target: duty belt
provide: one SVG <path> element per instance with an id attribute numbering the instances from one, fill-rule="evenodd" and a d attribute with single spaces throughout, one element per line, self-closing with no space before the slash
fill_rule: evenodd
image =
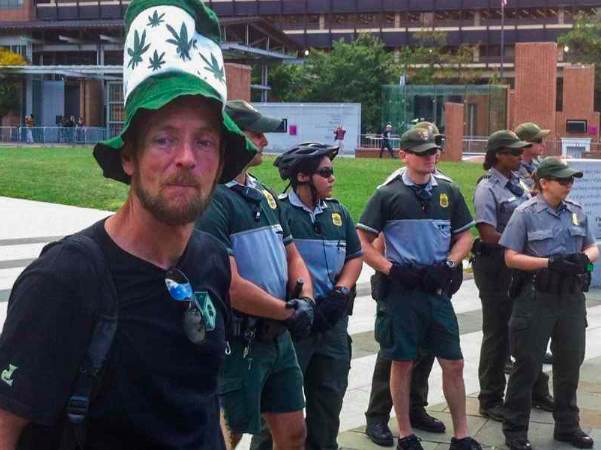
<path id="1" fill-rule="evenodd" d="M 248 315 L 234 310 L 232 316 L 232 336 L 241 340 L 248 344 L 255 340 L 259 342 L 272 342 L 285 332 L 287 328 L 282 322 L 267 318 L 260 318 Z"/>

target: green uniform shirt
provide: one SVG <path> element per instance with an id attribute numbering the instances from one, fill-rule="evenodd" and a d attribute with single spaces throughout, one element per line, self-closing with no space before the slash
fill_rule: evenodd
<path id="1" fill-rule="evenodd" d="M 295 192 L 280 196 L 286 224 L 294 237 L 294 241 L 311 274 L 315 292 L 317 298 L 326 296 L 335 286 L 335 282 L 347 261 L 362 255 L 361 246 L 351 217 L 347 210 L 336 199 L 327 199 L 319 203 L 312 211 L 303 204 Z"/>
<path id="2" fill-rule="evenodd" d="M 474 224 L 463 196 L 455 184 L 433 176 L 425 188 L 432 196 L 428 201 L 420 201 L 413 189 L 415 185 L 405 171 L 394 180 L 380 187 L 370 199 L 357 227 L 374 234 L 383 232 L 386 244 L 386 257 L 393 262 L 403 265 L 427 266 L 446 260 L 450 249 L 452 236 L 468 229 Z"/>
<path id="3" fill-rule="evenodd" d="M 197 228 L 210 233 L 219 239 L 226 246 L 227 250 L 235 259 L 240 276 L 260 287 L 270 294 L 281 299 L 285 299 L 288 276 L 287 256 L 285 246 L 292 242 L 290 231 L 282 216 L 282 210 L 276 197 L 257 180 L 248 175 L 246 187 L 234 181 L 217 187 L 210 205 L 197 222 Z"/>

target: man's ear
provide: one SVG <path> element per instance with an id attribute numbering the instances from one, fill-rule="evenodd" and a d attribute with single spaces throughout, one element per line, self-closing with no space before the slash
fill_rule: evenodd
<path id="1" fill-rule="evenodd" d="M 124 171 L 128 176 L 132 177 L 136 166 L 132 152 L 128 151 L 124 148 L 121 152 L 121 163 Z"/>
<path id="2" fill-rule="evenodd" d="M 406 156 L 408 154 L 404 151 L 403 150 L 399 150 L 399 158 L 401 161 L 405 161 L 406 160 Z"/>

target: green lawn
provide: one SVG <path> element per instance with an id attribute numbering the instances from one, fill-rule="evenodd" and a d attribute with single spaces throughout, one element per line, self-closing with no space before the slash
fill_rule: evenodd
<path id="1" fill-rule="evenodd" d="M 91 147 L 55 148 L 27 148 L 0 148 L 0 196 L 14 197 L 109 210 L 115 210 L 122 204 L 127 192 L 127 187 L 123 184 L 105 179 L 91 154 Z M 399 166 L 399 162 L 390 160 L 338 158 L 335 162 L 337 181 L 335 193 L 342 203 L 348 207 L 355 221 L 359 217 L 369 197 L 377 186 L 394 170 Z M 483 173 L 480 164 L 464 163 L 441 163 L 439 167 L 459 184 L 472 211 L 472 198 L 477 178 Z M 265 163 L 252 171 L 256 176 L 279 192 L 285 187 L 272 164 L 273 158 L 267 157 Z"/>

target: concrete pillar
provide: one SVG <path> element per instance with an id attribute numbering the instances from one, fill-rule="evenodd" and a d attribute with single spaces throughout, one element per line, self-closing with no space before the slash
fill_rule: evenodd
<path id="1" fill-rule="evenodd" d="M 480 49 L 479 45 L 476 45 L 472 47 L 473 58 L 473 62 L 479 62 L 480 58 Z"/>
<path id="2" fill-rule="evenodd" d="M 400 17 L 400 13 L 398 12 L 396 12 L 394 16 L 394 28 L 400 28 L 400 24 L 401 22 Z"/>
<path id="3" fill-rule="evenodd" d="M 445 147 L 443 153 L 442 151 L 441 159 L 445 161 L 461 161 L 463 154 L 464 124 L 464 103 L 459 103 L 447 102 L 444 104 L 445 126 Z"/>
<path id="4" fill-rule="evenodd" d="M 473 25 L 476 26 L 480 26 L 481 20 L 481 15 L 480 11 L 475 11 L 474 16 L 474 21 Z"/>
<path id="5" fill-rule="evenodd" d="M 565 11 L 563 7 L 560 7 L 558 10 L 558 23 L 560 24 L 564 24 L 565 22 Z"/>
<path id="6" fill-rule="evenodd" d="M 228 99 L 240 99 L 250 101 L 251 99 L 250 87 L 251 81 L 251 66 L 232 63 L 225 63 L 225 67 L 228 93 Z"/>
<path id="7" fill-rule="evenodd" d="M 543 128 L 551 130 L 551 139 L 556 136 L 556 107 L 557 87 L 556 83 L 557 69 L 557 44 L 552 42 L 543 43 L 516 43 L 515 48 L 515 94 L 513 110 L 514 116 L 513 123 L 517 125 L 524 122 L 534 122 Z"/>
<path id="8" fill-rule="evenodd" d="M 326 16 L 323 14 L 322 13 L 319 17 L 319 28 L 320 30 L 324 30 L 327 28 L 325 27 L 326 21 Z"/>

